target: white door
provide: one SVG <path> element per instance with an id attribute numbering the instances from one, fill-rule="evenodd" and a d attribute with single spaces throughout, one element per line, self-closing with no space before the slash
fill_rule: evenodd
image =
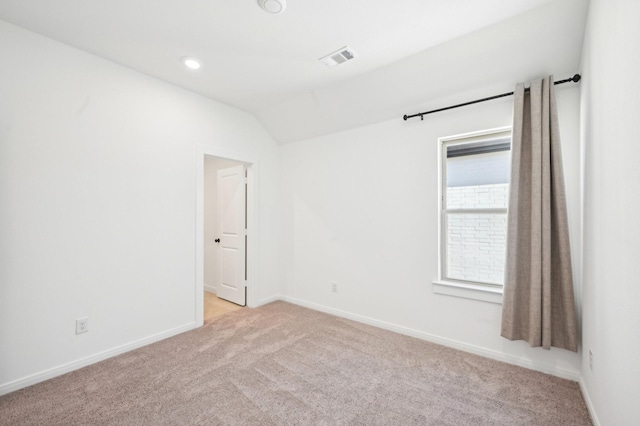
<path id="1" fill-rule="evenodd" d="M 217 198 L 218 236 L 216 240 L 218 244 L 219 276 L 217 291 L 217 296 L 242 306 L 246 305 L 245 276 L 246 241 L 245 236 L 246 212 L 245 208 L 246 202 L 245 166 L 241 165 L 217 171 Z"/>

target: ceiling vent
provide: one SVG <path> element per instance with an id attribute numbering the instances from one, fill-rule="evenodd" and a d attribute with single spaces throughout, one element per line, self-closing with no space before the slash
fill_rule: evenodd
<path id="1" fill-rule="evenodd" d="M 353 50 L 346 46 L 319 59 L 319 60 L 327 66 L 332 67 L 346 62 L 355 58 L 356 56 Z"/>

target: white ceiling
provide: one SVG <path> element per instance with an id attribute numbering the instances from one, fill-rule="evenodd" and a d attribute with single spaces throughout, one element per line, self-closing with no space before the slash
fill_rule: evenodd
<path id="1" fill-rule="evenodd" d="M 515 82 L 552 73 L 562 79 L 578 70 L 588 0 L 403 0 L 392 2 L 377 0 L 288 0 L 288 9 L 280 15 L 269 15 L 258 7 L 257 0 L 0 0 L 1 19 L 254 114 L 278 142 L 291 142 L 420 111 L 449 100 L 464 101 L 460 96 L 495 94 L 492 90 L 510 90 Z M 356 59 L 334 68 L 327 68 L 317 59 L 345 45 L 350 47 L 359 55 Z M 185 69 L 178 59 L 191 55 L 202 60 L 204 66 L 196 72 Z"/>

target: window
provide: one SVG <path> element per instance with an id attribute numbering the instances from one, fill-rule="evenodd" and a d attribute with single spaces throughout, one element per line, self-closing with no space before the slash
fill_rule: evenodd
<path id="1" fill-rule="evenodd" d="M 510 169 L 510 155 L 511 133 L 509 128 L 471 134 L 440 139 L 440 256 L 440 285 L 448 285 L 479 291 L 486 291 L 500 294 L 503 286 L 506 240 L 507 215 Z"/>

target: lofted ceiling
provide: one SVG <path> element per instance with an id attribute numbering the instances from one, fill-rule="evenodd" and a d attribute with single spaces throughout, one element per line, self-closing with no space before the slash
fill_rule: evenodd
<path id="1" fill-rule="evenodd" d="M 261 10 L 256 0 L 0 0 L 0 19 L 254 114 L 276 141 L 283 143 L 300 140 L 417 112 L 449 102 L 465 101 L 467 96 L 484 96 L 511 89 L 516 82 L 552 74 L 562 79 L 578 71 L 588 0 L 402 0 L 394 2 L 374 0 L 289 0 L 283 14 L 271 15 Z M 357 58 L 333 68 L 326 67 L 317 59 L 346 45 L 355 51 Z M 180 61 L 183 56 L 198 57 L 203 67 L 196 71 L 186 69 Z"/>

